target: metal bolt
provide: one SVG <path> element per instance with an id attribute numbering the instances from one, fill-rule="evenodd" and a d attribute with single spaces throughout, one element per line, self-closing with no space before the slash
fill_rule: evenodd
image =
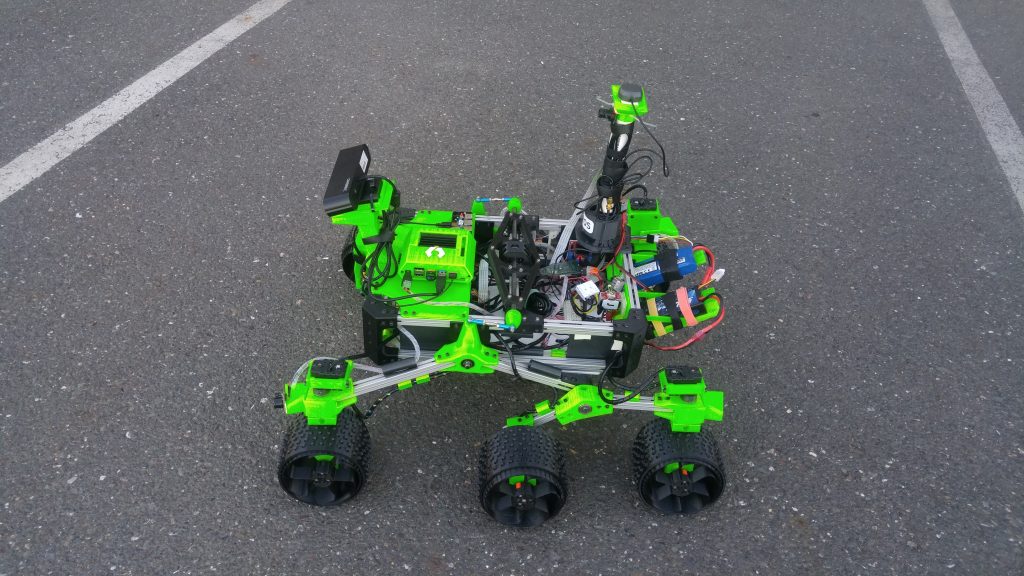
<path id="1" fill-rule="evenodd" d="M 468 369 L 473 368 L 475 364 L 473 360 L 469 359 L 466 359 L 461 362 L 461 366 L 466 369 Z"/>
<path id="2" fill-rule="evenodd" d="M 584 405 L 579 406 L 578 411 L 582 414 L 588 414 L 592 411 L 592 407 L 591 406 L 587 404 L 582 404 Z"/>

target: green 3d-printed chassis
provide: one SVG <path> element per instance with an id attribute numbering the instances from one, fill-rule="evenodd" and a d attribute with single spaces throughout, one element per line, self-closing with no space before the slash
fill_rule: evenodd
<path id="1" fill-rule="evenodd" d="M 345 254 L 346 273 L 363 296 L 364 354 L 372 363 L 349 357 L 307 361 L 277 397 L 289 421 L 278 478 L 290 495 L 310 504 L 335 504 L 354 496 L 363 483 L 368 439 L 358 401 L 364 395 L 418 387 L 445 373 L 491 374 L 498 372 L 555 388 L 560 394 L 506 420 L 506 428 L 486 445 L 481 456 L 481 503 L 493 518 L 513 526 L 535 526 L 557 513 L 566 498 L 563 457 L 537 456 L 551 439 L 537 429 L 553 421 L 565 425 L 623 410 L 649 412 L 659 419 L 643 429 L 634 444 L 634 466 L 642 497 L 660 512 L 691 513 L 718 499 L 724 484 L 721 460 L 704 423 L 723 419 L 723 392 L 708 389 L 699 370 L 685 367 L 665 367 L 644 383 L 610 385 L 612 377 L 624 378 L 636 368 L 643 346 L 675 330 L 697 328 L 722 318 L 721 301 L 711 280 L 691 283 L 696 303 L 685 322 L 673 309 L 659 312 L 653 304 L 674 290 L 667 285 L 643 286 L 635 277 L 637 263 L 656 260 L 670 243 L 685 239 L 654 198 L 625 197 L 622 184 L 609 193 L 614 160 L 625 164 L 633 126 L 647 111 L 646 94 L 620 99 L 619 86 L 612 86 L 613 106 L 601 115 L 611 121 L 613 133 L 605 166 L 567 220 L 531 216 L 520 198 L 477 198 L 467 210 L 413 210 L 400 206 L 398 190 L 389 179 L 366 176 L 369 150 L 354 154 L 353 178 L 336 165 L 331 185 L 341 206 L 329 211 L 332 223 L 353 228 Z M 616 250 L 584 250 L 580 223 L 604 209 Z M 601 287 L 600 306 L 585 314 L 577 308 L 588 280 Z M 693 250 L 695 264 L 712 272 L 714 263 L 709 251 Z M 625 145 L 616 140 L 628 129 Z M 524 247 L 540 254 L 522 256 Z"/>

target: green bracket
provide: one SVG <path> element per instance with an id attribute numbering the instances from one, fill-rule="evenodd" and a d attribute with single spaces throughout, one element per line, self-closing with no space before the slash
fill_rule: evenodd
<path id="1" fill-rule="evenodd" d="M 664 215 L 661 211 L 659 201 L 651 199 L 654 203 L 653 209 L 638 209 L 630 202 L 627 207 L 628 223 L 632 235 L 633 261 L 637 263 L 655 257 L 658 247 L 656 243 L 647 241 L 645 237 L 654 235 L 675 237 L 679 234 L 678 230 L 671 218 Z M 702 252 L 699 257 L 695 251 L 695 258 L 704 256 Z"/>
<path id="2" fill-rule="evenodd" d="M 506 312 L 504 317 L 505 323 L 512 327 L 512 329 L 518 329 L 522 322 L 523 317 L 521 312 L 515 309 L 511 309 Z"/>
<path id="3" fill-rule="evenodd" d="M 435 355 L 435 361 L 439 363 L 455 363 L 446 371 L 483 374 L 494 372 L 494 366 L 498 365 L 499 355 L 497 351 L 483 344 L 479 334 L 478 325 L 470 322 L 463 322 L 459 335 L 456 341 L 441 347 Z"/>
<path id="4" fill-rule="evenodd" d="M 535 418 L 551 412 L 550 401 L 545 400 L 536 404 L 532 413 L 526 413 L 516 416 L 511 417 L 506 420 L 506 426 L 510 427 L 515 426 L 535 426 Z"/>
<path id="5" fill-rule="evenodd" d="M 597 385 L 582 384 L 576 386 L 570 390 L 558 400 L 554 408 L 557 420 L 563 425 L 576 421 L 606 415 L 612 413 L 614 407 L 599 396 Z"/>
<path id="6" fill-rule="evenodd" d="M 352 375 L 353 368 L 352 361 L 346 360 L 347 365 L 343 378 L 319 378 L 312 375 L 312 361 L 307 367 L 305 378 L 293 384 L 285 384 L 283 396 L 285 413 L 290 414 L 304 413 L 309 425 L 336 425 L 338 415 L 347 407 L 356 403 L 357 399 L 354 390 Z"/>
<path id="7" fill-rule="evenodd" d="M 634 122 L 637 117 L 645 115 L 648 111 L 648 104 L 645 90 L 644 89 L 639 103 L 624 102 L 620 99 L 619 94 L 620 85 L 612 85 L 611 90 L 614 109 L 619 121 L 625 123 L 629 123 Z"/>
<path id="8" fill-rule="evenodd" d="M 700 296 L 703 300 L 703 312 L 695 313 L 695 318 L 698 324 L 717 317 L 721 311 L 721 305 L 718 299 L 707 298 L 716 293 L 714 287 L 708 286 L 700 291 Z M 648 322 L 655 321 L 661 322 L 665 325 L 665 329 L 667 333 L 675 332 L 671 325 L 672 317 L 665 315 L 653 315 L 647 314 L 646 318 Z M 642 299 L 655 298 L 663 296 L 663 293 L 650 291 L 639 291 L 638 296 Z"/>
<path id="9" fill-rule="evenodd" d="M 397 384 L 397 389 L 401 390 L 405 390 L 411 388 L 415 385 L 423 384 L 429 382 L 430 378 L 429 375 L 424 375 L 416 378 L 404 381 Z"/>
<path id="10" fill-rule="evenodd" d="M 507 206 L 509 211 L 517 214 L 522 211 L 522 202 L 520 198 L 516 197 L 511 197 L 508 201 Z"/>
<path id="11" fill-rule="evenodd" d="M 521 415 L 511 417 L 506 420 L 506 427 L 525 426 L 535 426 L 535 414 L 531 413 L 526 413 Z"/>
<path id="12" fill-rule="evenodd" d="M 691 463 L 687 464 L 682 464 L 679 462 L 672 462 L 667 465 L 663 469 L 666 474 L 670 474 L 676 471 L 681 469 L 688 473 L 692 473 L 695 467 L 695 465 Z"/>
<path id="13" fill-rule="evenodd" d="M 669 380 L 667 372 L 663 369 L 659 374 L 660 392 L 654 396 L 655 415 L 669 420 L 673 432 L 699 432 L 704 422 L 708 420 L 721 421 L 723 417 L 724 405 L 724 394 L 720 391 L 707 390 L 702 374 L 698 369 L 699 379 L 674 382 Z"/>
<path id="14" fill-rule="evenodd" d="M 677 232 L 670 229 L 663 224 L 673 225 L 671 220 L 664 217 L 660 210 L 660 202 L 654 198 L 654 209 L 638 210 L 634 208 L 630 203 L 627 207 L 627 218 L 630 229 L 634 235 L 661 234 L 668 234 L 675 235 Z"/>

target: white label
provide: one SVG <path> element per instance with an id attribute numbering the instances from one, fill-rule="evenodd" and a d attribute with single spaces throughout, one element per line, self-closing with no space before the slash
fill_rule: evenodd
<path id="1" fill-rule="evenodd" d="M 659 270 L 658 263 L 654 261 L 635 268 L 634 267 L 633 274 L 637 276 L 645 275 L 655 271 Z"/>
<path id="2" fill-rule="evenodd" d="M 586 215 L 582 215 L 582 225 L 584 230 L 588 233 L 592 234 L 594 231 L 594 224 Z"/>
<path id="3" fill-rule="evenodd" d="M 359 162 L 362 172 L 366 172 L 369 160 L 367 154 L 363 151 L 360 158 Z"/>
<path id="4" fill-rule="evenodd" d="M 594 282 L 589 280 L 578 285 L 574 288 L 578 295 L 584 300 L 586 300 L 600 293 L 600 290 Z"/>

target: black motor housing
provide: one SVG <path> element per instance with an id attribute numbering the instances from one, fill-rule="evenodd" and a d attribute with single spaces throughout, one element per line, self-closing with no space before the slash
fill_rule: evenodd
<path id="1" fill-rule="evenodd" d="M 587 259 L 589 263 L 595 265 L 602 260 L 611 257 L 620 245 L 622 229 L 621 213 L 607 214 L 600 212 L 597 206 L 592 206 L 583 212 L 576 227 L 574 236 Z"/>

